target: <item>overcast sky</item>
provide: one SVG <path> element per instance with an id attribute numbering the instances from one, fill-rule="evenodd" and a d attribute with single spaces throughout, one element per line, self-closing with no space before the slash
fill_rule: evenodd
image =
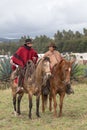
<path id="1" fill-rule="evenodd" d="M 62 31 L 63 29 L 67 30 L 72 29 L 70 30 L 76 31 L 77 30 L 82 32 L 83 28 L 87 28 L 87 0 L 0 0 L 0 37 L 19 38 L 24 35 L 28 35 L 32 37 L 33 37 L 45 34 L 46 35 L 52 37 L 57 31 L 58 30 Z"/>

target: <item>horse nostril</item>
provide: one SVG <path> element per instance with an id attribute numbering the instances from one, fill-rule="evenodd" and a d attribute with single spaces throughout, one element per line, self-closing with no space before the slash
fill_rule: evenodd
<path id="1" fill-rule="evenodd" d="M 51 76 L 51 74 L 47 74 L 47 77 L 50 78 Z"/>
<path id="2" fill-rule="evenodd" d="M 65 81 L 65 85 L 68 85 L 66 86 L 70 85 L 70 82 L 69 81 Z"/>
<path id="3" fill-rule="evenodd" d="M 66 82 L 66 86 L 70 86 L 70 82 Z"/>

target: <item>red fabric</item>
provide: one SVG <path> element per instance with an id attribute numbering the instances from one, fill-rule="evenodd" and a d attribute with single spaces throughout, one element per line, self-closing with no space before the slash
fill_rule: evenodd
<path id="1" fill-rule="evenodd" d="M 18 78 L 15 78 L 14 82 L 17 84 L 18 82 Z"/>
<path id="2" fill-rule="evenodd" d="M 13 64 L 12 66 L 12 70 L 15 70 L 16 68 Z"/>
<path id="3" fill-rule="evenodd" d="M 17 85 L 18 83 L 18 78 L 15 78 L 14 81 Z M 24 80 L 24 78 L 22 81 L 23 84 Z"/>
<path id="4" fill-rule="evenodd" d="M 16 52 L 16 54 L 22 58 L 22 60 L 19 59 L 19 58 L 15 57 L 15 55 L 12 56 L 12 59 L 14 63 L 18 64 L 18 65 L 20 65 L 21 67 L 24 67 L 28 60 L 32 60 L 33 62 L 36 63 L 38 59 L 38 55 L 37 52 L 32 47 L 31 49 L 26 49 L 26 47 L 25 46 L 21 46 Z M 15 67 L 13 65 L 12 68 L 13 70 L 15 70 Z M 33 57 L 35 57 L 36 59 L 34 60 L 34 58 Z M 22 60 L 24 60 L 22 61 Z M 33 60 L 34 60 L 34 61 Z"/>

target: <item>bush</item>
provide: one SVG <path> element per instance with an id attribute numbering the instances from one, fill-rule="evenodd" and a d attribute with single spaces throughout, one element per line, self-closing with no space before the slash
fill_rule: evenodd
<path id="1" fill-rule="evenodd" d="M 10 80 L 10 76 L 12 72 L 10 61 L 10 58 L 6 59 L 8 58 L 3 58 L 0 62 L 0 81 L 4 82 L 8 82 Z"/>
<path id="2" fill-rule="evenodd" d="M 84 77 L 87 77 L 87 68 L 85 68 L 84 71 Z"/>
<path id="3" fill-rule="evenodd" d="M 71 76 L 71 80 L 74 80 L 72 79 L 77 80 L 78 77 L 82 75 L 82 70 L 80 66 L 78 64 L 74 63 L 72 66 Z"/>

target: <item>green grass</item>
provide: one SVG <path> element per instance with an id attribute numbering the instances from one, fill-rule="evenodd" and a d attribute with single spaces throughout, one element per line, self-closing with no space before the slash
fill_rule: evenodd
<path id="1" fill-rule="evenodd" d="M 78 73 L 79 76 L 84 76 L 84 72 L 87 67 L 87 65 L 79 65 L 79 69 L 80 71 Z"/>
<path id="2" fill-rule="evenodd" d="M 40 106 L 40 110 L 41 118 L 37 118 L 35 114 L 35 96 L 33 99 L 33 105 L 32 116 L 32 120 L 29 120 L 28 115 L 28 96 L 26 93 L 24 96 L 21 103 L 21 109 L 22 115 L 17 117 L 13 114 L 12 96 L 11 91 L 10 89 L 4 90 L 0 90 L 0 130 L 36 130 L 87 130 L 87 84 L 78 84 L 71 86 L 74 88 L 75 94 L 73 95 L 66 95 L 64 101 L 63 112 L 63 116 L 60 118 L 54 118 L 53 114 L 53 110 L 52 112 L 49 112 L 48 108 L 47 108 L 45 113 L 43 114 L 41 111 L 41 104 Z M 59 109 L 60 108 L 56 109 L 59 110 Z M 57 97 L 58 99 L 58 96 Z"/>

